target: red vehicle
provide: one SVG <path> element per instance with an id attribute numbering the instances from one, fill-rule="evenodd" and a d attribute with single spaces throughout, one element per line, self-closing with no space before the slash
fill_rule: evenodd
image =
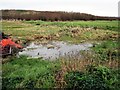
<path id="1" fill-rule="evenodd" d="M 10 37 L 7 35 L 6 36 L 3 32 L 1 33 L 0 34 L 0 56 L 4 56 L 11 55 L 17 53 L 18 50 L 22 48 L 22 46 L 12 41 Z"/>

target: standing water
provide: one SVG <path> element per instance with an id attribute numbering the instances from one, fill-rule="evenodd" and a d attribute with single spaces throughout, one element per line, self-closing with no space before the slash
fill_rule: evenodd
<path id="1" fill-rule="evenodd" d="M 67 55 L 73 55 L 71 54 L 76 53 L 82 50 L 89 50 L 89 48 L 93 46 L 91 43 L 87 43 L 75 44 L 69 44 L 65 42 L 59 41 L 54 41 L 52 42 L 45 44 L 47 45 L 40 44 L 38 45 L 33 42 L 28 46 L 25 48 L 24 47 L 24 51 L 20 52 L 19 51 L 19 55 L 26 55 L 33 58 L 38 57 L 42 57 L 43 59 L 47 59 L 52 60 L 60 58 L 58 57 L 63 57 Z"/>

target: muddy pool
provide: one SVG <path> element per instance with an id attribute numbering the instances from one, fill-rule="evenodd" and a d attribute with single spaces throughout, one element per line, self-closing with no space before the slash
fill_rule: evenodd
<path id="1" fill-rule="evenodd" d="M 69 55 L 74 55 L 78 53 L 82 50 L 89 50 L 90 48 L 90 47 L 94 46 L 90 43 L 86 43 L 74 44 L 70 44 L 66 42 L 60 41 L 52 41 L 50 42 L 46 43 L 48 44 L 37 44 L 34 42 L 30 43 L 27 47 L 25 47 L 21 53 L 20 51 L 18 55 L 27 55 L 29 57 L 34 58 L 38 57 L 36 58 L 41 58 L 45 59 L 54 60 L 59 58 L 62 57 Z"/>

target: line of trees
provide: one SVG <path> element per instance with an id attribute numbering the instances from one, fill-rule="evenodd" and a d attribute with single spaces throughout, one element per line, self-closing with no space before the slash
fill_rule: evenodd
<path id="1" fill-rule="evenodd" d="M 2 12 L 2 19 L 6 20 L 7 18 L 7 20 L 11 19 L 22 20 L 36 20 L 51 21 L 66 21 L 81 20 L 86 20 L 84 21 L 91 20 L 115 20 L 118 18 L 116 17 L 106 17 L 96 16 L 89 14 L 82 13 L 68 12 L 62 12 L 58 11 L 60 12 L 53 11 L 55 12 L 51 11 L 42 11 L 26 10 L 1 10 Z"/>

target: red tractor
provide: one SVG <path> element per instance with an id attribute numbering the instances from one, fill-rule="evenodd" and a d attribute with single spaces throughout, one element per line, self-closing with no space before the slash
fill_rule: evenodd
<path id="1" fill-rule="evenodd" d="M 12 40 L 8 35 L 5 35 L 2 31 L 0 34 L 0 56 L 4 57 L 5 56 L 12 55 L 18 52 L 18 50 L 22 48 L 22 46 L 18 44 L 13 41 Z"/>

